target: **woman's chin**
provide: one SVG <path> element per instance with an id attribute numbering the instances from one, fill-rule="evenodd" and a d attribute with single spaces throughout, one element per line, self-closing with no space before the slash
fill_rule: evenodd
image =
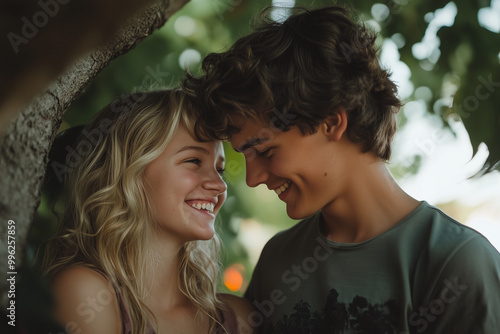
<path id="1" fill-rule="evenodd" d="M 210 228 L 205 231 L 201 231 L 196 235 L 196 239 L 194 240 L 209 240 L 213 238 L 215 234 L 215 230 L 212 228 Z"/>

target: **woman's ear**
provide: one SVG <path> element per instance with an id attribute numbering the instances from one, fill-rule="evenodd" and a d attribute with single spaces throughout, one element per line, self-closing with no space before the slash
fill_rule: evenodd
<path id="1" fill-rule="evenodd" d="M 346 130 L 348 121 L 346 111 L 342 108 L 337 109 L 332 115 L 328 116 L 323 122 L 323 127 L 324 133 L 328 136 L 330 140 L 335 141 L 339 141 L 342 137 Z"/>

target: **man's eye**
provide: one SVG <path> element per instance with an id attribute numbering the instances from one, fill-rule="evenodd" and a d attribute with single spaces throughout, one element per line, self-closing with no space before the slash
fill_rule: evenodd
<path id="1" fill-rule="evenodd" d="M 201 160 L 197 158 L 191 158 L 193 159 L 189 159 L 184 162 L 191 163 L 193 163 L 199 166 L 200 164 L 201 166 Z"/>
<path id="2" fill-rule="evenodd" d="M 257 151 L 257 154 L 262 157 L 269 158 L 272 154 L 272 148 L 269 148 L 263 151 Z"/>

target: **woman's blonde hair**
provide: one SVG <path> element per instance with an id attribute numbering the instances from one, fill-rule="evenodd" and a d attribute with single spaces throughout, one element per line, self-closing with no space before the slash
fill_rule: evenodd
<path id="1" fill-rule="evenodd" d="M 120 289 L 129 310 L 133 326 L 132 333 L 146 333 L 148 322 L 154 324 L 154 317 L 142 300 L 147 294 L 145 284 L 148 273 L 154 266 L 154 256 L 145 250 L 152 227 L 152 209 L 149 204 L 143 175 L 145 168 L 163 152 L 180 124 L 184 124 L 193 137 L 196 118 L 194 98 L 179 90 L 164 90 L 123 96 L 104 108 L 83 132 L 72 153 L 78 158 L 69 178 L 67 201 L 57 234 L 47 242 L 42 266 L 45 274 L 50 276 L 71 265 L 82 265 L 101 271 Z M 211 240 L 187 242 L 180 251 L 179 286 L 184 295 L 202 312 L 208 315 L 211 320 L 210 332 L 215 332 L 218 326 L 217 310 L 222 306 L 216 295 L 216 289 L 220 268 L 218 260 L 219 240 L 216 234 Z"/>

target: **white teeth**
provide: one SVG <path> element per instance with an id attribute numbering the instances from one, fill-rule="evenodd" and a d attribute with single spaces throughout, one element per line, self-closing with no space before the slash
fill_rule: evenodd
<path id="1" fill-rule="evenodd" d="M 285 183 L 279 187 L 275 189 L 274 189 L 277 194 L 280 195 L 282 193 L 290 186 L 291 182 L 289 181 Z"/>
<path id="2" fill-rule="evenodd" d="M 192 203 L 191 206 L 199 210 L 203 209 L 208 211 L 212 213 L 213 213 L 215 204 L 211 203 Z"/>

